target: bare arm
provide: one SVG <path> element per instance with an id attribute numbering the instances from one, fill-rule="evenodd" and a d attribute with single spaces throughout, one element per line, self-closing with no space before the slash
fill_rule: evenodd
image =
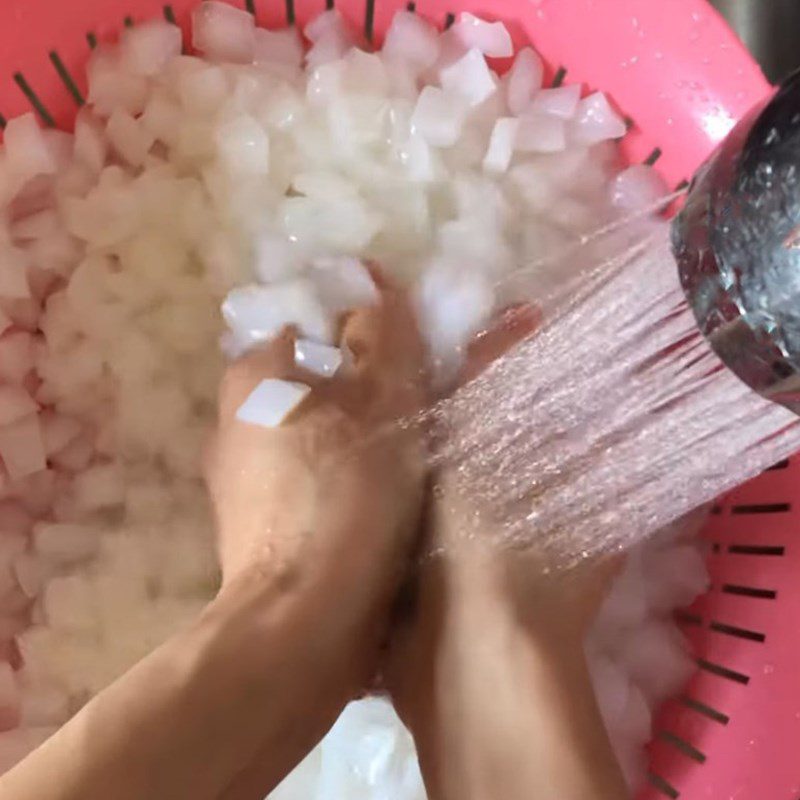
<path id="1" fill-rule="evenodd" d="M 353 653 L 353 642 L 346 642 L 347 630 L 330 631 L 330 613 L 317 604 L 335 602 L 333 593 L 345 591 L 351 577 L 342 572 L 323 587 L 284 586 L 280 574 L 265 579 L 264 573 L 230 583 L 194 626 L 170 640 L 89 704 L 59 732 L 0 781 L 0 795 L 9 800 L 127 800 L 219 797 L 262 749 L 270 755 L 261 765 L 265 791 L 271 789 L 318 741 L 357 687 L 358 673 L 342 654 Z"/>

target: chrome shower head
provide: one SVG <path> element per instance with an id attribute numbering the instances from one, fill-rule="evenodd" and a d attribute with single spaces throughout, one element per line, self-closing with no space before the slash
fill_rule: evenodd
<path id="1" fill-rule="evenodd" d="M 754 390 L 800 414 L 800 72 L 796 73 L 738 124 L 693 179 L 685 205 L 673 223 L 672 238 L 682 287 L 702 331 L 724 363 Z"/>

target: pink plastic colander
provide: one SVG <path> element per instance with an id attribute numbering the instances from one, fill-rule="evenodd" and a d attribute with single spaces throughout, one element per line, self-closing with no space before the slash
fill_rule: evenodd
<path id="1" fill-rule="evenodd" d="M 792 502 L 800 482 L 799 464 L 783 463 L 719 503 L 706 534 L 711 543 L 712 590 L 680 619 L 697 652 L 699 670 L 682 697 L 663 709 L 652 746 L 651 784 L 643 797 L 727 800 L 797 800 L 800 794 L 800 638 L 794 629 L 800 621 L 800 584 L 793 570 L 800 566 L 800 552 L 793 532 L 798 518 Z M 704 0 L 419 0 L 408 7 L 443 26 L 460 10 L 505 21 L 519 44 L 532 42 L 549 63 L 551 80 L 557 73 L 608 91 L 633 124 L 623 144 L 630 161 L 651 161 L 674 187 L 691 175 L 735 121 L 770 88 L 738 40 Z M 0 0 L 0 122 L 33 107 L 47 125 L 68 126 L 86 91 L 83 69 L 91 48 L 126 25 L 161 15 L 187 29 L 190 10 L 198 0 L 21 0 Z M 232 0 L 255 14 L 260 25 L 272 27 L 304 22 L 325 8 L 326 0 Z M 336 0 L 338 9 L 364 30 L 368 38 L 379 39 L 402 0 Z"/>

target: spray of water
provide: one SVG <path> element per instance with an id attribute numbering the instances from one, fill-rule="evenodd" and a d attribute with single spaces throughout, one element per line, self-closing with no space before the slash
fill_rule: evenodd
<path id="1" fill-rule="evenodd" d="M 669 227 L 664 223 L 602 263 L 536 335 L 521 343 L 474 380 L 424 414 L 426 426 L 435 432 L 435 465 L 453 475 L 465 502 L 471 505 L 482 532 L 497 530 L 497 545 L 537 547 L 557 565 L 569 565 L 585 557 L 625 547 L 751 477 L 800 448 L 800 425 L 793 413 L 758 396 L 724 366 L 700 334 L 680 287 L 669 241 Z"/>

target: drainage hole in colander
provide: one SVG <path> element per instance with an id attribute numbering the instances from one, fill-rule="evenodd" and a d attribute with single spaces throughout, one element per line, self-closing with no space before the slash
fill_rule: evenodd
<path id="1" fill-rule="evenodd" d="M 85 100 L 76 83 L 57 52 L 54 50 L 49 53 L 50 60 L 63 83 L 71 96 L 78 106 L 84 105 Z"/>
<path id="2" fill-rule="evenodd" d="M 680 795 L 679 791 L 672 786 L 669 782 L 659 775 L 649 772 L 648 775 L 648 779 L 652 786 L 664 795 L 672 800 L 676 800 Z"/>
<path id="3" fill-rule="evenodd" d="M 55 120 L 20 71 L 14 74 L 13 78 L 33 108 L 39 116 L 44 125 L 48 127 L 55 127 Z"/>
<path id="4" fill-rule="evenodd" d="M 781 557 L 785 555 L 785 546 L 757 545 L 753 545 L 733 544 L 728 546 L 727 550 L 729 554 L 742 555 L 747 555 L 773 557 Z"/>
<path id="5" fill-rule="evenodd" d="M 766 639 L 766 635 L 760 632 L 720 622 L 712 621 L 709 625 L 710 630 L 730 636 L 746 640 L 760 643 L 764 643 Z"/>
<path id="6" fill-rule="evenodd" d="M 750 678 L 749 676 L 727 667 L 715 663 L 699 657 L 696 661 L 699 668 L 704 671 L 709 673 L 743 685 L 749 684 Z"/>
<path id="7" fill-rule="evenodd" d="M 373 38 L 375 0 L 367 0 L 366 5 L 364 28 L 364 31 L 367 41 L 371 42 Z"/>
<path id="8" fill-rule="evenodd" d="M 749 515 L 788 513 L 791 509 L 791 503 L 771 503 L 769 504 L 756 504 L 736 505 L 732 507 L 732 514 L 738 515 L 751 514 Z"/>
<path id="9" fill-rule="evenodd" d="M 730 717 L 722 712 L 694 698 L 685 695 L 680 698 L 681 704 L 713 721 L 726 726 L 730 722 Z"/>
<path id="10" fill-rule="evenodd" d="M 706 755 L 689 742 L 673 733 L 665 730 L 658 731 L 658 738 L 672 746 L 688 757 L 700 764 L 704 764 L 707 758 Z"/>
<path id="11" fill-rule="evenodd" d="M 652 166 L 659 160 L 663 153 L 660 147 L 656 147 L 648 156 L 643 163 L 647 166 Z"/>
<path id="12" fill-rule="evenodd" d="M 722 584 L 721 591 L 726 594 L 761 599 L 775 600 L 777 596 L 777 591 L 775 590 L 732 584 Z"/>

